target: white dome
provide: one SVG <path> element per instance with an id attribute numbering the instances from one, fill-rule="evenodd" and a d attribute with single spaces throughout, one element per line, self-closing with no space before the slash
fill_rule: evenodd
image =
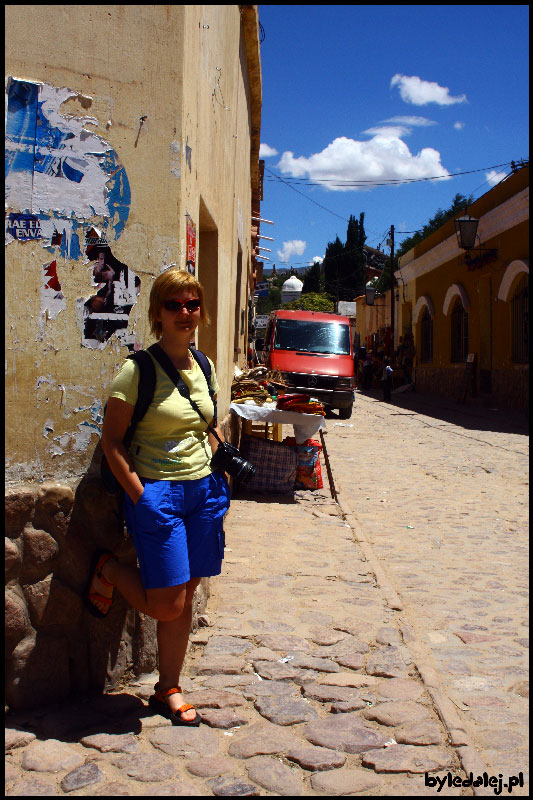
<path id="1" fill-rule="evenodd" d="M 303 282 L 295 276 L 292 276 L 284 282 L 282 286 L 282 291 L 300 291 L 303 286 Z"/>

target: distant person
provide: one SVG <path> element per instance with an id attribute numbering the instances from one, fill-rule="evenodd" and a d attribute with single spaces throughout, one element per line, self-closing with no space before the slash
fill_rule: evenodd
<path id="1" fill-rule="evenodd" d="M 367 390 L 371 388 L 372 374 L 373 369 L 372 356 L 372 351 L 368 351 L 364 360 L 362 368 L 363 378 L 363 390 Z"/>
<path id="2" fill-rule="evenodd" d="M 381 378 L 383 390 L 383 398 L 384 402 L 391 402 L 392 382 L 393 370 L 391 366 L 390 360 L 388 357 L 384 359 L 384 363 L 383 370 Z"/>

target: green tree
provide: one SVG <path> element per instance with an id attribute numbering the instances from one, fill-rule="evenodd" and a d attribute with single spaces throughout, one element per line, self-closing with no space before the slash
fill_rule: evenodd
<path id="1" fill-rule="evenodd" d="M 262 297 L 257 299 L 256 309 L 256 313 L 260 315 L 268 314 L 272 310 L 280 309 L 281 303 L 281 289 L 277 286 L 274 285 L 270 287 L 268 297 Z"/>
<path id="2" fill-rule="evenodd" d="M 303 281 L 302 294 L 315 293 L 320 293 L 322 289 L 321 282 L 321 266 L 319 262 L 315 262 L 308 272 L 306 274 Z"/>
<path id="3" fill-rule="evenodd" d="M 345 256 L 343 260 L 342 296 L 340 299 L 351 301 L 365 284 L 365 271 L 366 259 L 364 251 L 364 246 L 367 238 L 364 229 L 364 212 L 361 212 L 358 222 L 352 214 L 348 223 L 346 242 L 345 245 Z"/>
<path id="4" fill-rule="evenodd" d="M 366 237 L 364 229 L 364 212 L 362 212 L 358 220 L 350 214 L 347 230 L 346 241 L 343 245 L 338 236 L 335 241 L 327 244 L 324 260 L 324 289 L 338 300 L 352 300 L 360 292 L 365 282 L 365 270 L 366 260 L 364 248 Z"/>
<path id="5" fill-rule="evenodd" d="M 344 246 L 338 236 L 337 236 L 334 242 L 327 243 L 323 264 L 324 270 L 324 290 L 339 300 L 341 268 L 342 270 L 341 259 L 344 254 Z"/>
<path id="6" fill-rule="evenodd" d="M 281 306 L 281 308 L 285 309 L 315 311 L 326 312 L 335 312 L 335 299 L 326 293 L 308 293 L 304 295 L 302 294 L 299 299 L 292 301 Z"/>

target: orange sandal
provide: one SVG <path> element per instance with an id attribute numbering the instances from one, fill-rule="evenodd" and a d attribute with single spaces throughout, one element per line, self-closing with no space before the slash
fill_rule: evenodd
<path id="1" fill-rule="evenodd" d="M 200 717 L 193 706 L 189 704 L 184 704 L 178 708 L 176 713 L 172 711 L 164 698 L 176 693 L 182 693 L 181 687 L 160 690 L 158 682 L 154 687 L 156 691 L 149 699 L 149 705 L 154 711 L 170 720 L 173 725 L 184 726 L 199 726 L 201 721 Z M 192 720 L 187 720 L 183 719 L 183 713 L 190 709 L 195 710 L 197 716 Z"/>
<path id="2" fill-rule="evenodd" d="M 106 617 L 112 602 L 113 598 L 104 596 L 91 588 L 95 576 L 104 586 L 113 587 L 115 586 L 104 578 L 102 571 L 103 567 L 110 558 L 115 558 L 114 554 L 109 551 L 97 551 L 94 555 L 91 564 L 90 575 L 90 579 L 84 595 L 85 604 L 88 610 L 95 616 L 99 618 Z M 105 605 L 106 610 L 102 611 L 95 605 L 94 600 Z"/>

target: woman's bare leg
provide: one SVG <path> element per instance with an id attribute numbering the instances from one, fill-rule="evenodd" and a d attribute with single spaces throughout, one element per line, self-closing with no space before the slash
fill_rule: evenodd
<path id="1" fill-rule="evenodd" d="M 105 584 L 95 575 L 92 582 L 91 587 L 97 593 L 105 597 L 111 597 L 115 585 L 129 604 L 141 612 L 151 615 L 147 605 L 147 596 L 141 580 L 139 569 L 122 564 L 115 558 L 110 558 L 105 563 L 101 571 L 103 578 L 113 585 L 109 586 Z M 106 606 L 94 600 L 94 605 L 102 611 L 106 612 Z"/>
<path id="2" fill-rule="evenodd" d="M 179 680 L 188 644 L 192 619 L 193 595 L 202 578 L 191 578 L 188 583 L 177 586 L 144 590 L 139 569 L 124 565 L 113 558 L 107 561 L 102 569 L 103 577 L 115 586 L 130 605 L 139 611 L 157 619 L 158 657 L 161 689 L 176 688 L 179 684 Z M 185 702 L 180 692 L 167 697 L 168 706 L 175 712 Z M 92 587 L 95 591 L 105 596 L 111 596 L 113 588 L 105 585 L 95 576 Z M 183 714 L 184 720 L 193 720 L 196 712 L 190 710 Z"/>
<path id="3" fill-rule="evenodd" d="M 193 578 L 188 583 L 183 585 L 183 609 L 181 615 L 176 619 L 165 621 L 158 621 L 157 628 L 159 669 L 160 679 L 159 683 L 161 690 L 178 687 L 182 668 L 188 644 L 192 619 L 193 598 L 195 589 L 200 582 L 201 578 Z M 174 713 L 185 702 L 180 692 L 166 698 L 170 708 Z M 183 713 L 184 720 L 193 720 L 195 716 L 195 710 L 190 710 Z"/>

